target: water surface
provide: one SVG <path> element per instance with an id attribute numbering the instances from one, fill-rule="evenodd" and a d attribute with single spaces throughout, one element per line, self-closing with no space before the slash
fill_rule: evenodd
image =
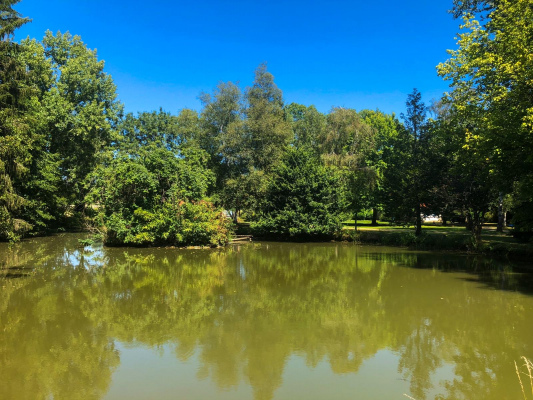
<path id="1" fill-rule="evenodd" d="M 77 240 L 83 236 L 71 234 L 30 240 L 10 248 L 0 243 L 0 399 L 405 399 L 404 393 L 418 399 L 522 399 L 514 364 L 523 355 L 533 360 L 533 287 L 530 275 L 513 272 L 505 263 L 476 257 L 334 243 L 309 244 L 251 243 L 221 250 L 141 249 L 81 247 Z"/>

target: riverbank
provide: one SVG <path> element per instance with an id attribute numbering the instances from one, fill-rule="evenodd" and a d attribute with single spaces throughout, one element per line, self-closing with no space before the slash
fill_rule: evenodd
<path id="1" fill-rule="evenodd" d="M 370 221 L 358 221 L 356 228 L 353 221 L 347 221 L 339 236 L 330 238 L 331 240 L 352 241 L 364 244 L 372 244 L 407 247 L 411 249 L 443 251 L 451 251 L 481 254 L 520 261 L 528 261 L 533 260 L 533 242 L 521 242 L 512 237 L 512 229 L 507 228 L 502 232 L 497 232 L 495 224 L 484 224 L 482 231 L 482 245 L 476 245 L 470 232 L 463 226 L 445 226 L 434 224 L 423 225 L 421 235 L 416 237 L 413 227 L 397 226 L 384 222 L 380 222 L 375 226 L 371 225 Z M 254 234 L 248 223 L 239 223 L 235 231 L 240 234 Z M 261 237 L 254 235 L 254 239 L 279 241 L 279 238 Z M 288 241 L 311 241 L 294 239 Z"/>
<path id="2" fill-rule="evenodd" d="M 496 226 L 488 224 L 482 229 L 482 242 L 480 246 L 476 246 L 470 233 L 464 226 L 452 226 L 424 225 L 422 229 L 422 235 L 416 236 L 412 228 L 382 224 L 375 226 L 368 224 L 358 224 L 356 231 L 353 225 L 345 226 L 343 230 L 350 238 L 360 243 L 379 244 L 393 246 L 403 246 L 423 250 L 440 250 L 479 253 L 523 261 L 533 260 L 533 243 L 523 243 L 516 240 L 512 235 L 512 231 L 508 229 L 502 233 L 496 231 Z"/>

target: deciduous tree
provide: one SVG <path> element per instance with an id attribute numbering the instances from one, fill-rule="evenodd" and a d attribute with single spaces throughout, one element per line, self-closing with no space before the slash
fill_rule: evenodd
<path id="1" fill-rule="evenodd" d="M 246 130 L 250 143 L 252 165 L 258 170 L 268 170 L 274 166 L 281 157 L 286 146 L 291 140 L 291 128 L 285 116 L 284 105 L 281 91 L 274 82 L 274 77 L 267 69 L 266 64 L 262 64 L 255 70 L 255 79 L 252 86 L 247 89 L 245 95 L 247 103 L 245 111 L 246 119 Z"/>

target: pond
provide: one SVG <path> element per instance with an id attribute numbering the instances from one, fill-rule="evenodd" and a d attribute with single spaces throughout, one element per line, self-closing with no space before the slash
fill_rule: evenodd
<path id="1" fill-rule="evenodd" d="M 406 399 L 404 393 L 415 399 L 522 399 L 514 362 L 521 366 L 521 355 L 533 359 L 533 284 L 531 275 L 514 271 L 505 263 L 479 257 L 337 243 L 302 244 L 261 242 L 232 246 L 219 250 L 104 248 L 100 245 L 80 246 L 80 233 L 28 240 L 12 247 L 0 243 L 0 399 Z"/>

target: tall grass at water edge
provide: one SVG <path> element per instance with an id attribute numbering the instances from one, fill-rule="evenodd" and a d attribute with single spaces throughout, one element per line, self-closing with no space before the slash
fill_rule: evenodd
<path id="1" fill-rule="evenodd" d="M 518 378 L 524 398 L 526 400 L 533 399 L 533 362 L 525 357 L 523 355 L 522 359 L 524 363 L 520 368 L 515 361 L 515 367 Z M 531 392 L 531 397 L 528 397 L 530 392 Z M 529 382 L 529 389 L 528 386 L 528 380 Z"/>

